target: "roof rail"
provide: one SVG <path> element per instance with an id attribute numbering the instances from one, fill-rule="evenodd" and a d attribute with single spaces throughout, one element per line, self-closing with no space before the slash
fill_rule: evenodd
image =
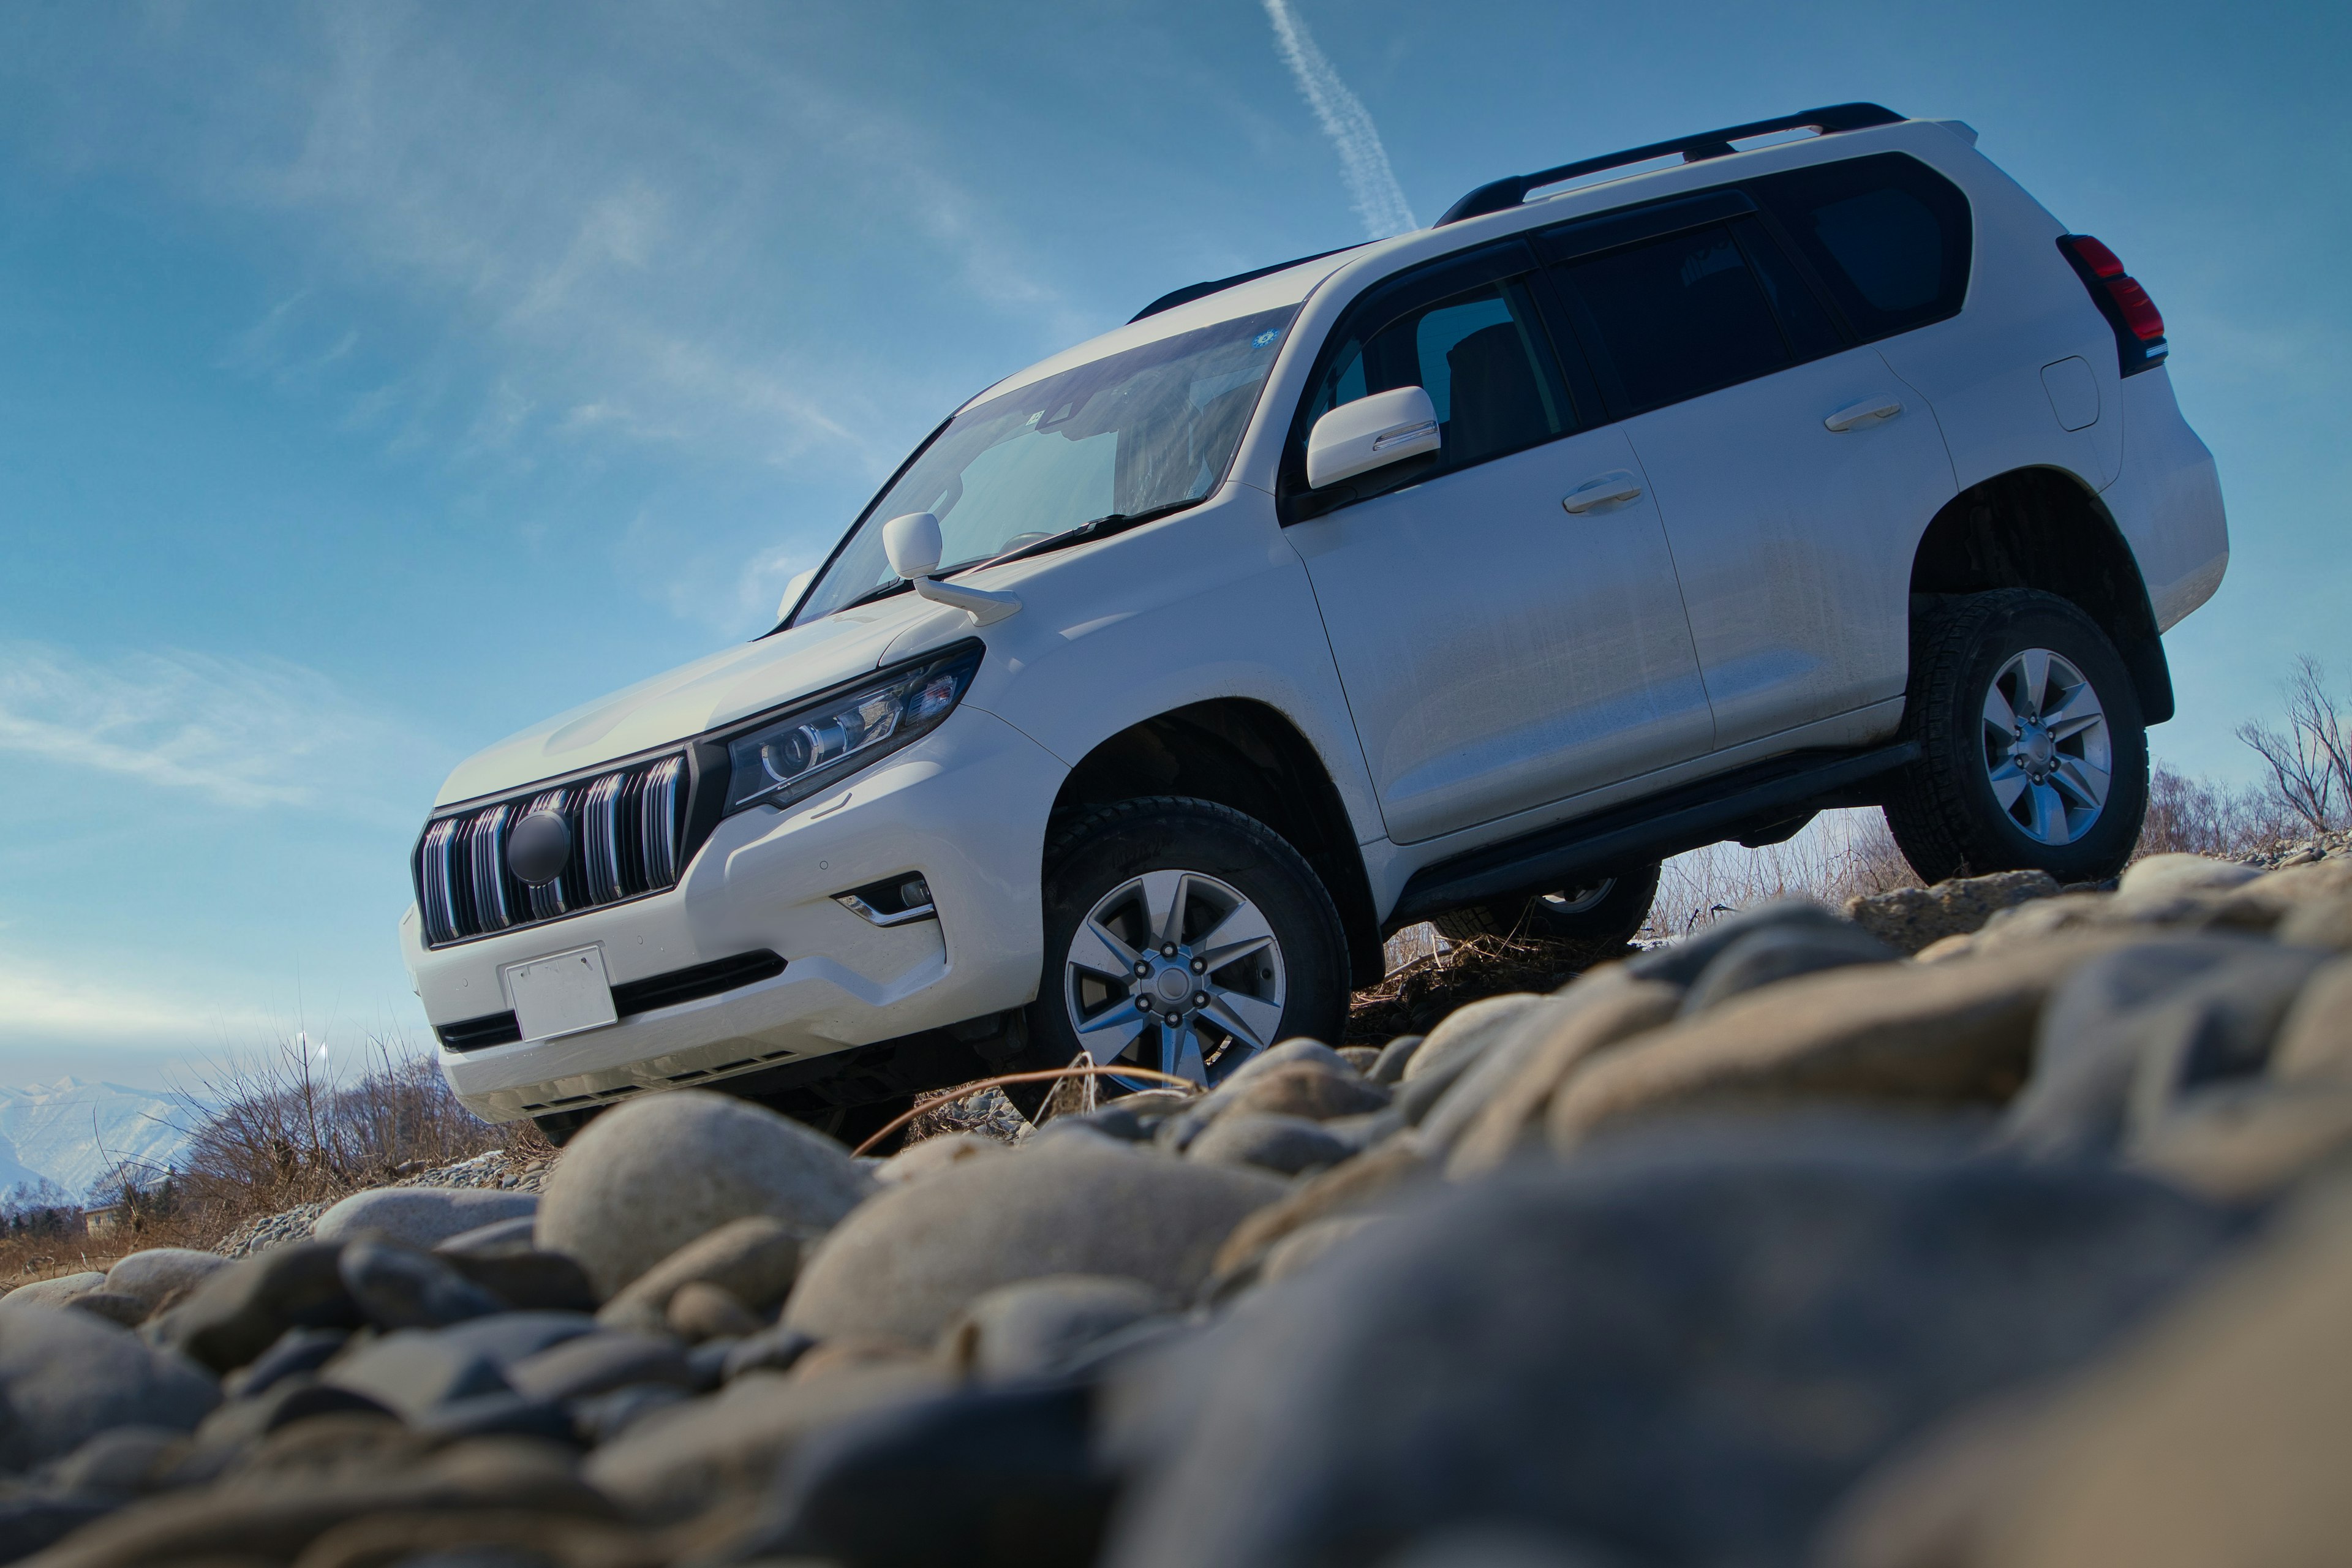
<path id="1" fill-rule="evenodd" d="M 1530 174 L 1494 181 L 1472 190 L 1445 211 L 1433 227 L 1519 206 L 1532 189 L 1679 153 L 1686 163 L 1732 154 L 1734 141 L 1790 130 L 1809 129 L 1826 134 L 1899 122 L 1906 118 L 1875 103 L 1858 102 L 1828 106 L 1630 149 Z"/>
<path id="2" fill-rule="evenodd" d="M 1348 246 L 1309 255 L 1216 279 L 1185 286 L 1155 299 L 1129 319 L 1129 324 L 1183 304 L 1291 268 L 1357 247 Z"/>

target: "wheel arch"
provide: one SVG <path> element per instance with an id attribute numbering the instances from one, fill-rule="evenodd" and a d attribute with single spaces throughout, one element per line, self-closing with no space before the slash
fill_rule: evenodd
<path id="1" fill-rule="evenodd" d="M 1146 795 L 1178 795 L 1216 802 L 1261 821 L 1293 845 L 1321 880 L 1341 916 L 1355 985 L 1373 984 L 1383 970 L 1382 946 L 1369 879 L 1340 793 L 1313 744 L 1286 716 L 1267 703 L 1235 697 L 1188 704 L 1137 721 L 1097 742 L 1072 769 L 1053 803 L 1055 818 L 1073 809 Z"/>
<path id="2" fill-rule="evenodd" d="M 2059 468 L 2036 467 L 2010 470 L 1959 491 L 1932 520 L 1915 551 L 1909 587 L 1913 595 L 1970 594 L 2006 588 L 2033 588 L 2063 597 L 2091 616 L 2116 647 L 2133 682 L 2145 724 L 2163 723 L 2176 711 L 2173 689 L 2152 605 L 2136 556 L 2102 500 L 2082 479 Z"/>

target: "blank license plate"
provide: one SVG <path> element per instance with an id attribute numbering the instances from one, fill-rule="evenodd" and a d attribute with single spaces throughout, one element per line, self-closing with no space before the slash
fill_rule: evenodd
<path id="1" fill-rule="evenodd" d="M 612 1024 L 617 1017 L 600 946 L 591 946 L 500 967 L 500 972 L 524 1041 L 541 1040 Z"/>

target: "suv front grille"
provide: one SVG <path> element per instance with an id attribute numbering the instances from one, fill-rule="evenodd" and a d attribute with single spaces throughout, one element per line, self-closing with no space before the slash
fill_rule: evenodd
<path id="1" fill-rule="evenodd" d="M 672 888 L 681 873 L 687 784 L 685 756 L 674 754 L 480 807 L 431 819 L 416 851 L 415 873 L 428 945 L 436 947 L 548 921 Z M 570 827 L 571 855 L 558 879 L 537 888 L 521 883 L 506 863 L 509 835 L 525 816 L 552 811 Z"/>

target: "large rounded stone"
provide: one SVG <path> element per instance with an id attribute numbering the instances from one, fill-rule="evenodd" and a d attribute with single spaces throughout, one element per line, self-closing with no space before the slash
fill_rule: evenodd
<path id="1" fill-rule="evenodd" d="M 1780 1101 L 1907 1102 L 1915 1106 L 1997 1105 L 2012 1095 L 2029 1074 L 2037 1019 L 2053 987 L 2097 945 L 2054 941 L 1994 960 L 1969 957 L 1936 963 L 1871 964 L 1806 975 L 1742 996 L 1594 1060 L 1574 1075 L 1551 1100 L 1546 1125 L 1555 1150 L 1573 1149 L 1605 1126 L 1669 1112 Z"/>
<path id="2" fill-rule="evenodd" d="M 338 1268 L 340 1243 L 304 1241 L 257 1254 L 212 1274 L 185 1299 L 141 1331 L 223 1373 L 259 1356 L 289 1328 L 355 1328 L 362 1320 L 341 1280 Z"/>
<path id="3" fill-rule="evenodd" d="M 2340 1189 L 2301 1205 L 2256 1247 L 2216 1270 L 2091 1371 L 2042 1399 L 1975 1405 L 1874 1474 L 1846 1500 L 1816 1560 L 1823 1568 L 2074 1568 L 2078 1564 L 2129 1563 L 2137 1568 L 2204 1568 L 2210 1563 L 2312 1564 L 2341 1561 L 2352 1523 L 2352 1494 L 2343 1487 L 2341 1458 L 2352 1446 L 2352 1359 L 2341 1353 L 2342 1327 L 2352 1309 L 2352 1209 Z"/>
<path id="4" fill-rule="evenodd" d="M 178 1353 L 152 1349 L 129 1330 L 86 1313 L 28 1306 L 0 1315 L 0 1468 L 18 1471 L 69 1453 L 100 1430 L 133 1425 L 189 1432 L 220 1400 L 215 1379 Z"/>
<path id="5" fill-rule="evenodd" d="M 1759 988 L 1805 974 L 1860 964 L 1887 963 L 1899 956 L 1891 947 L 1860 928 L 1814 930 L 1802 927 L 1779 927 L 1752 931 L 1726 948 L 1691 984 L 1683 1011 L 1693 1016 Z"/>
<path id="6" fill-rule="evenodd" d="M 1950 879 L 1929 888 L 1907 888 L 1849 898 L 1843 908 L 1845 918 L 1905 955 L 1913 955 L 1941 939 L 1977 932 L 1995 913 L 2030 900 L 2057 896 L 2061 886 L 2046 871 L 2022 870 Z"/>
<path id="7" fill-rule="evenodd" d="M 2117 893 L 2126 899 L 2148 901 L 2190 894 L 2227 891 L 2252 881 L 2262 873 L 2244 865 L 2187 853 L 2174 853 L 2150 856 L 2129 866 L 2119 881 Z"/>
<path id="8" fill-rule="evenodd" d="M 961 1374 L 988 1383 L 1047 1376 L 1088 1345 L 1143 1320 L 1170 1310 L 1173 1304 L 1135 1279 L 1052 1276 L 1004 1287 L 980 1296 L 943 1331 L 938 1350 L 941 1359 Z"/>
<path id="9" fill-rule="evenodd" d="M 1545 1005 L 1547 997 L 1528 993 L 1514 993 L 1474 1001 L 1450 1012 L 1405 1058 L 1398 1081 L 1408 1086 L 1463 1058 L 1476 1054 L 1514 1026 L 1524 1013 Z"/>
<path id="10" fill-rule="evenodd" d="M 2339 958 L 2312 973 L 2280 1027 L 2267 1069 L 2281 1081 L 2352 1089 L 2352 958 Z"/>
<path id="11" fill-rule="evenodd" d="M 1316 1121 L 1380 1110 L 1389 1104 L 1389 1094 L 1344 1065 L 1333 1068 L 1308 1061 L 1281 1065 L 1256 1076 L 1236 1089 L 1216 1114 L 1257 1113 L 1302 1117 Z"/>
<path id="12" fill-rule="evenodd" d="M 2267 1062 L 2271 1043 L 2305 984 L 2326 962 L 2326 954 L 2240 936 L 2200 935 L 2141 942 L 2081 964 L 2053 994 L 2039 1027 L 2032 1079 L 2006 1113 L 2004 1137 L 2013 1146 L 2037 1155 L 2073 1155 L 2110 1150 L 2134 1121 L 2145 1128 L 2161 1120 L 2175 1095 L 2205 1083 L 2259 1071 Z"/>
<path id="13" fill-rule="evenodd" d="M 1284 1196 L 1289 1189 L 1279 1178 L 1234 1167 L 1198 1163 L 1126 1146 L 1075 1139 L 1066 1145 L 971 1163 L 953 1179 L 907 1184 L 875 1197 L 827 1237 L 809 1260 L 786 1307 L 785 1321 L 820 1339 L 878 1336 L 925 1346 L 975 1298 L 997 1287 L 1052 1275 L 1082 1274 L 1135 1279 L 1178 1300 L 1191 1300 L 1225 1237 L 1248 1214 Z"/>
<path id="14" fill-rule="evenodd" d="M 336 1240 L 372 1231 L 415 1247 L 428 1248 L 444 1240 L 491 1224 L 533 1215 L 540 1202 L 536 1194 L 491 1189 L 409 1188 L 375 1188 L 343 1198 L 318 1217 L 312 1234 L 319 1240 Z"/>
<path id="15" fill-rule="evenodd" d="M 1104 1563 L 1113 1568 L 1380 1562 L 1433 1531 L 1503 1520 L 1607 1545 L 1626 1563 L 1795 1564 L 1823 1512 L 1870 1464 L 1972 1399 L 2075 1366 L 2222 1252 L 2240 1234 L 2234 1217 L 2155 1183 L 2095 1168 L 2031 1169 L 1973 1158 L 1969 1142 L 1912 1141 L 1850 1120 L 1801 1116 L 1768 1126 L 1718 1125 L 1631 1139 L 1563 1167 L 1523 1166 L 1381 1219 L 1190 1342 L 1114 1373 L 1103 1451 L 1123 1455 L 1129 1485 Z"/>
<path id="16" fill-rule="evenodd" d="M 708 1091 L 678 1089 L 625 1103 L 594 1121 L 566 1146 L 545 1185 L 536 1233 L 540 1247 L 570 1255 L 581 1262 L 600 1295 L 611 1295 L 688 1243 L 734 1219 L 771 1215 L 806 1237 L 829 1229 L 875 1189 L 873 1180 L 838 1143 L 785 1117 L 738 1099 Z"/>
<path id="17" fill-rule="evenodd" d="M 765 1310 L 782 1300 L 791 1289 L 803 1250 L 798 1234 L 787 1224 L 765 1215 L 755 1215 L 728 1222 L 683 1247 L 638 1277 L 613 1298 L 608 1309 L 621 1314 L 640 1304 L 662 1310 L 679 1289 L 693 1282 L 717 1285 L 754 1310 Z"/>
<path id="18" fill-rule="evenodd" d="M 154 1309 L 177 1293 L 189 1291 L 220 1269 L 230 1266 L 230 1260 L 215 1253 L 186 1248 L 166 1247 L 148 1249 L 128 1255 L 116 1262 L 107 1272 L 105 1288 L 110 1291 L 134 1297 Z"/>
<path id="19" fill-rule="evenodd" d="M 635 1517 L 663 1521 L 687 1518 L 732 1495 L 751 1500 L 773 1479 L 779 1464 L 804 1436 L 865 1412 L 931 1399 L 949 1387 L 943 1373 L 925 1359 L 909 1359 L 845 1366 L 813 1377 L 752 1371 L 736 1378 L 721 1393 L 655 1412 L 596 1450 L 584 1465 L 585 1479 Z"/>
<path id="20" fill-rule="evenodd" d="M 1817 904 L 1802 899 L 1782 899 L 1745 909 L 1696 932 L 1685 940 L 1647 951 L 1623 962 L 1629 976 L 1687 987 L 1727 949 L 1755 931 L 1778 928 L 1806 929 L 1832 932 L 1853 929 L 1851 923 Z"/>
<path id="21" fill-rule="evenodd" d="M 80 1296 L 103 1289 L 108 1277 L 100 1271 L 80 1271 L 20 1286 L 0 1298 L 0 1311 L 13 1311 L 37 1307 L 61 1306 Z"/>
<path id="22" fill-rule="evenodd" d="M 1546 1024 L 1528 1052 L 1507 1058 L 1509 1077 L 1482 1095 L 1480 1084 L 1461 1085 L 1467 1118 L 1458 1136 L 1445 1136 L 1447 1173 L 1460 1180 L 1497 1167 L 1539 1133 L 1546 1108 L 1559 1088 L 1595 1056 L 1665 1025 L 1673 1018 L 1685 994 L 1664 982 L 1627 979 L 1619 965 L 1612 981 L 1596 978 L 1583 1004 Z M 1454 1121 L 1442 1106 L 1430 1121 Z M 1561 1000 L 1580 995 L 1573 987 Z"/>
<path id="23" fill-rule="evenodd" d="M 1335 1164 L 1355 1153 L 1355 1148 L 1326 1131 L 1322 1123 L 1302 1117 L 1237 1110 L 1217 1118 L 1186 1149 L 1186 1158 L 1203 1163 L 1253 1166 L 1289 1176 L 1312 1168 Z"/>

